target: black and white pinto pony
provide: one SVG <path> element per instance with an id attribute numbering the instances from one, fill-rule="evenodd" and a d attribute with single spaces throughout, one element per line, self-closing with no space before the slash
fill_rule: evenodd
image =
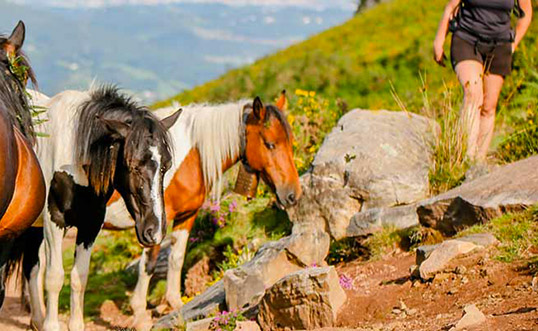
<path id="1" fill-rule="evenodd" d="M 171 146 L 167 131 L 179 117 L 179 111 L 162 120 L 157 119 L 149 110 L 141 106 L 110 85 L 84 92 L 74 91 L 63 92 L 47 100 L 43 97 L 38 103 L 47 108 L 45 121 L 35 129 L 49 136 L 37 138 L 37 150 L 47 186 L 47 203 L 42 213 L 43 229 L 36 227 L 32 229 L 34 238 L 24 256 L 23 265 L 24 276 L 28 280 L 32 313 L 31 322 L 36 329 L 60 331 L 58 316 L 58 297 L 64 281 L 64 272 L 62 260 L 62 241 L 67 227 L 77 227 L 77 232 L 74 266 L 71 272 L 71 290 L 69 330 L 84 330 L 83 311 L 84 290 L 87 282 L 91 251 L 95 240 L 104 222 L 106 205 L 115 189 L 120 193 L 130 214 L 136 222 L 136 232 L 139 242 L 147 247 L 161 243 L 166 231 L 166 221 L 163 197 L 163 179 L 172 162 Z M 46 317 L 43 293 L 43 280 L 47 294 Z"/>

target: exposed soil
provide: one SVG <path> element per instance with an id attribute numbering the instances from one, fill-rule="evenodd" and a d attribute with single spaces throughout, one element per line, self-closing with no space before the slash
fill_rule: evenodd
<path id="1" fill-rule="evenodd" d="M 365 263 L 354 262 L 337 267 L 338 272 L 353 279 L 353 288 L 346 290 L 349 299 L 339 315 L 338 322 L 339 327 L 367 329 L 392 330 L 449 330 L 462 316 L 463 307 L 469 304 L 475 304 L 487 316 L 487 323 L 476 330 L 538 330 L 538 293 L 531 288 L 532 276 L 521 265 L 503 263 L 490 258 L 490 252 L 481 251 L 455 260 L 445 272 L 437 275 L 433 281 L 425 283 L 410 278 L 410 267 L 414 264 L 415 256 L 409 253 L 397 253 L 380 261 Z"/>
<path id="2" fill-rule="evenodd" d="M 506 264 L 493 259 L 494 253 L 483 250 L 458 259 L 442 274 L 438 274 L 433 281 L 424 283 L 410 278 L 410 268 L 414 263 L 415 256 L 410 253 L 395 253 L 381 260 L 372 262 L 355 262 L 339 265 L 337 269 L 340 275 L 344 274 L 353 280 L 351 289 L 345 289 L 349 299 L 339 315 L 338 326 L 343 329 L 378 330 L 448 330 L 461 318 L 463 307 L 469 304 L 475 304 L 487 317 L 487 323 L 476 330 L 538 330 L 538 293 L 531 288 L 532 276 L 521 264 Z M 29 323 L 29 315 L 22 307 L 13 283 L 11 283 L 5 303 L 0 315 L 0 330 L 27 330 Z M 129 325 L 129 318 L 121 313 L 111 302 L 106 302 L 101 309 L 101 317 L 86 324 L 86 330 L 95 331 L 118 329 Z M 67 316 L 62 314 L 61 318 L 64 328 L 67 321 Z"/>

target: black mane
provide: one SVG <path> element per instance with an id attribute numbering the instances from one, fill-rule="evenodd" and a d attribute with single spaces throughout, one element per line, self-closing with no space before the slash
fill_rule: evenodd
<path id="1" fill-rule="evenodd" d="M 18 128 L 30 141 L 35 142 L 35 135 L 28 97 L 22 82 L 20 82 L 10 70 L 8 59 L 3 55 L 0 59 L 0 108 L 5 111 L 12 124 Z M 23 53 L 19 52 L 22 60 L 20 65 L 27 67 L 28 76 L 36 87 L 37 85 L 35 75 L 26 57 Z M 0 50 L 7 41 L 6 36 L 0 36 Z"/>
<path id="2" fill-rule="evenodd" d="M 77 111 L 77 122 L 75 152 L 77 159 L 85 168 L 90 184 L 98 195 L 108 192 L 113 180 L 120 150 L 127 163 L 140 152 L 147 147 L 140 143 L 146 135 L 151 134 L 159 141 L 163 143 L 165 148 L 169 150 L 169 137 L 165 129 L 157 118 L 145 107 L 139 105 L 130 97 L 120 92 L 116 86 L 107 85 L 98 88 L 90 92 L 90 99 L 80 105 Z M 108 130 L 100 118 L 112 119 L 129 124 L 131 133 L 124 139 L 120 139 Z"/>

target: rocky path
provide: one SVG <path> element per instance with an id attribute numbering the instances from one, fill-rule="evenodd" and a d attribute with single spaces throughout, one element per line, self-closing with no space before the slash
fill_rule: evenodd
<path id="1" fill-rule="evenodd" d="M 519 265 L 502 263 L 492 259 L 487 251 L 479 251 L 470 255 L 454 260 L 446 271 L 437 275 L 433 281 L 425 283 L 411 279 L 409 270 L 415 261 L 415 256 L 408 253 L 398 253 L 379 261 L 364 264 L 357 262 L 337 267 L 338 272 L 352 279 L 352 288 L 346 290 L 348 301 L 339 315 L 338 326 L 372 330 L 449 330 L 461 319 L 464 306 L 474 304 L 486 315 L 486 322 L 477 330 L 538 330 L 538 288 L 532 288 L 532 276 Z"/>

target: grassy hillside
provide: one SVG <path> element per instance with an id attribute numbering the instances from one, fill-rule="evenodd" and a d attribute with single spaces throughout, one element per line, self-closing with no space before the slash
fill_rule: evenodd
<path id="1" fill-rule="evenodd" d="M 401 98 L 409 105 L 417 107 L 421 104 L 419 72 L 425 74 L 432 94 L 442 92 L 444 81 L 450 85 L 455 84 L 455 78 L 449 67 L 445 68 L 438 67 L 432 60 L 432 44 L 438 20 L 447 1 L 443 0 L 424 0 L 420 1 L 394 0 L 371 9 L 341 25 L 275 54 L 261 59 L 249 66 L 229 72 L 218 79 L 182 93 L 172 99 L 185 103 L 207 101 L 220 101 L 258 95 L 270 97 L 283 88 L 290 90 L 301 89 L 313 90 L 328 98 L 341 98 L 351 107 L 360 107 L 372 109 L 387 108 L 394 109 L 398 107 L 391 96 L 390 82 L 392 82 Z M 517 56 L 516 63 L 517 68 L 522 57 L 534 63 L 535 46 L 531 51 L 524 45 Z M 532 39 L 528 38 L 525 44 L 534 46 L 538 25 L 534 23 L 531 29 Z M 513 78 L 517 80 L 521 77 L 517 73 Z M 172 100 L 165 100 L 165 104 Z"/>

